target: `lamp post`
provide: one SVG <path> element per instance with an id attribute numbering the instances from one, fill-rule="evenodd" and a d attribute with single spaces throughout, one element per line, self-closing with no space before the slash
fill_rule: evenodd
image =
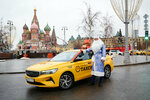
<path id="1" fill-rule="evenodd" d="M 131 48 L 134 53 L 134 49 L 140 49 L 138 48 L 134 48 L 134 47 L 133 43 L 137 44 L 136 38 L 138 37 L 139 32 L 140 20 L 140 16 L 138 14 L 134 17 L 135 18 L 131 20 L 132 28 L 132 38 L 131 36 L 132 40 L 132 44 Z M 134 46 L 137 47 L 137 45 Z M 133 53 L 132 54 L 133 56 Z"/>
<path id="2" fill-rule="evenodd" d="M 131 47 L 132 53 L 132 57 L 134 55 L 133 44 L 133 20 L 131 21 L 132 27 L 132 35 L 131 39 L 132 37 Z"/>
<path id="3" fill-rule="evenodd" d="M 145 29 L 144 27 L 145 32 L 145 36 L 146 46 L 146 61 L 148 59 L 147 56 L 147 51 L 148 45 L 147 47 L 147 42 L 149 38 L 148 32 L 149 34 L 148 27 L 148 17 L 150 17 L 146 14 L 143 16 L 145 20 L 144 21 L 144 25 Z"/>
<path id="4" fill-rule="evenodd" d="M 129 0 L 110 0 L 112 6 L 115 12 L 120 19 L 125 25 L 125 52 L 124 59 L 124 63 L 130 63 L 130 59 L 128 45 L 128 25 L 131 20 L 135 17 L 142 3 L 142 0 L 130 0 L 130 3 Z"/>
<path id="5" fill-rule="evenodd" d="M 0 28 L 0 52 L 3 52 L 3 32 L 2 27 L 3 29 L 2 23 L 2 19 L 1 17 Z"/>
<path id="6" fill-rule="evenodd" d="M 66 37 L 65 39 L 66 30 L 68 30 L 68 29 L 65 25 L 64 27 L 62 27 L 63 32 L 64 30 L 64 41 L 63 45 L 64 43 L 64 49 L 66 46 Z"/>
<path id="7" fill-rule="evenodd" d="M 11 40 L 11 32 L 13 24 L 14 23 L 10 20 L 9 19 L 7 23 L 9 26 L 10 35 L 9 33 L 10 37 L 9 51 L 10 49 L 11 51 L 11 45 L 12 47 Z"/>

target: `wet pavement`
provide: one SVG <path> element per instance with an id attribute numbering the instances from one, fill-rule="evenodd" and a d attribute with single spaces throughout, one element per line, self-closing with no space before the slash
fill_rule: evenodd
<path id="1" fill-rule="evenodd" d="M 106 78 L 103 82 L 103 87 L 98 87 L 97 84 L 94 86 L 87 86 L 90 81 L 90 79 L 83 80 L 76 83 L 75 83 L 74 87 L 68 90 L 61 90 L 58 88 L 40 88 L 33 86 L 29 85 L 25 83 L 24 74 L 4 74 L 0 75 L 0 100 L 150 100 L 150 77 L 149 79 L 150 71 L 150 64 L 145 64 L 141 65 L 121 67 L 115 67 L 110 79 L 106 80 Z"/>
<path id="2" fill-rule="evenodd" d="M 15 72 L 25 72 L 25 69 L 30 66 L 37 63 L 45 61 L 48 61 L 50 59 L 48 58 L 34 58 L 30 59 L 14 59 L 8 60 L 1 62 L 0 63 L 0 73 L 4 73 Z"/>
<path id="3" fill-rule="evenodd" d="M 25 72 L 25 69 L 30 66 L 37 63 L 50 60 L 49 58 L 33 58 L 35 59 L 31 58 L 33 59 L 23 59 L 25 60 L 21 59 L 14 59 L 8 60 L 1 62 L 0 63 L 0 74 L 3 73 L 13 73 L 18 72 L 16 73 L 20 72 L 23 73 L 21 72 Z M 149 62 L 150 64 L 150 56 L 148 56 L 148 60 L 146 62 L 146 56 L 142 55 L 133 55 L 135 56 L 130 56 L 130 59 L 131 63 L 129 64 L 133 64 L 142 63 Z M 114 66 L 116 66 L 127 65 L 123 63 L 124 57 L 125 56 L 118 56 L 120 55 L 113 57 Z"/>

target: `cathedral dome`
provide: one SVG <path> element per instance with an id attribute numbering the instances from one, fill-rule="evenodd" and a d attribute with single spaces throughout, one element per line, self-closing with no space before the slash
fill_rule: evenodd
<path id="1" fill-rule="evenodd" d="M 38 29 L 38 25 L 34 23 L 31 25 L 31 29 Z"/>
<path id="2" fill-rule="evenodd" d="M 31 34 L 31 33 L 28 29 L 26 33 L 27 34 Z"/>
<path id="3" fill-rule="evenodd" d="M 42 30 L 40 30 L 40 34 L 44 34 L 44 31 Z"/>
<path id="4" fill-rule="evenodd" d="M 48 24 L 47 24 L 45 28 L 44 27 L 44 31 L 51 31 L 51 29 Z"/>
<path id="5" fill-rule="evenodd" d="M 23 26 L 23 30 L 24 29 L 28 30 L 28 26 L 26 24 Z"/>

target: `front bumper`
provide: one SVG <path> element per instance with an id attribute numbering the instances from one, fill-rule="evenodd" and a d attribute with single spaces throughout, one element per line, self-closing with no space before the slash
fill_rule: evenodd
<path id="1" fill-rule="evenodd" d="M 60 76 L 55 74 L 54 72 L 54 74 L 42 75 L 41 75 L 37 77 L 30 77 L 25 74 L 26 83 L 28 83 L 28 84 L 40 87 L 58 87 L 59 85 L 59 78 Z M 29 81 L 29 79 L 32 80 L 34 81 Z M 28 81 L 27 79 L 28 77 Z"/>

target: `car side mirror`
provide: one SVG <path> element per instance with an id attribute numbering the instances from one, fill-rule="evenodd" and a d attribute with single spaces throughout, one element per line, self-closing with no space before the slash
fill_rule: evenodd
<path id="1" fill-rule="evenodd" d="M 81 57 L 85 54 L 83 52 L 78 55 L 80 57 Z"/>

